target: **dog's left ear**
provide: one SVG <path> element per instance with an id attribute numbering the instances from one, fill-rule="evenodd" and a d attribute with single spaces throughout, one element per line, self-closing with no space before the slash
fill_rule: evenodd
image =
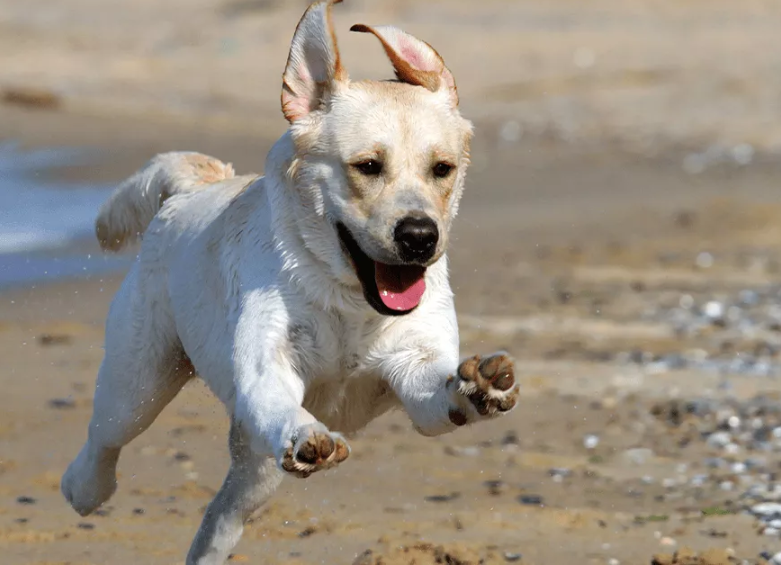
<path id="1" fill-rule="evenodd" d="M 343 0 L 320 0 L 310 5 L 297 26 L 292 42 L 287 64 L 283 76 L 283 86 L 281 100 L 283 113 L 288 121 L 292 123 L 304 117 L 319 107 L 326 92 L 334 87 L 337 81 L 347 81 L 347 75 L 341 64 L 331 14 L 332 5 Z"/>
<path id="2" fill-rule="evenodd" d="M 434 48 L 425 42 L 414 37 L 393 26 L 378 26 L 372 27 L 362 24 L 357 24 L 351 27 L 351 31 L 370 33 L 376 36 L 380 41 L 394 68 L 397 78 L 403 82 L 424 87 L 434 92 L 443 87 L 447 88 L 452 107 L 456 107 L 459 101 L 456 85 L 453 75 L 445 65 L 444 61 Z"/>

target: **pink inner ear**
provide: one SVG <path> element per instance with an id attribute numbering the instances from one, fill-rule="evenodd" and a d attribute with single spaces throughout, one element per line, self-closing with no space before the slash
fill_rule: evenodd
<path id="1" fill-rule="evenodd" d="M 407 41 L 401 40 L 399 46 L 399 52 L 400 56 L 416 69 L 426 71 L 433 71 L 437 69 L 431 68 L 426 64 L 426 60 L 415 46 Z"/>

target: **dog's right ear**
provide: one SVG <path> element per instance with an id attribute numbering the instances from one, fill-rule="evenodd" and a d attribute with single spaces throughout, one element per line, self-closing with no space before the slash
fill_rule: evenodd
<path id="1" fill-rule="evenodd" d="M 357 24 L 349 28 L 353 31 L 372 34 L 379 39 L 394 68 L 398 79 L 403 82 L 410 84 L 424 87 L 432 91 L 437 91 L 443 84 L 447 89 L 452 107 L 458 106 L 458 95 L 454 77 L 434 48 L 425 42 L 412 36 L 393 26 L 377 26 L 373 27 L 362 24 Z"/>
<path id="2" fill-rule="evenodd" d="M 292 42 L 287 64 L 283 76 L 283 86 L 281 98 L 282 110 L 287 120 L 291 123 L 301 119 L 320 106 L 324 93 L 333 88 L 337 81 L 347 81 L 347 76 L 341 64 L 331 16 L 332 5 L 343 0 L 319 0 L 310 5 L 297 26 Z"/>

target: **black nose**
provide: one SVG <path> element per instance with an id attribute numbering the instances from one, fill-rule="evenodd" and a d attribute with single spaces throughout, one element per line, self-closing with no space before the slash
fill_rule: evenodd
<path id="1" fill-rule="evenodd" d="M 439 236 L 437 225 L 433 220 L 427 217 L 413 217 L 409 216 L 399 221 L 394 231 L 394 238 L 397 244 L 401 258 L 406 261 L 417 261 L 424 262 L 430 259 L 434 255 Z"/>

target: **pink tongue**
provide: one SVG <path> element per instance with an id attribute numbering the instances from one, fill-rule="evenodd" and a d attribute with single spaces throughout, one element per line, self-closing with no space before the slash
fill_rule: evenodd
<path id="1" fill-rule="evenodd" d="M 426 288 L 424 277 L 425 268 L 418 266 L 393 266 L 375 262 L 375 278 L 380 297 L 383 303 L 390 309 L 398 311 L 409 311 L 418 306 Z"/>

